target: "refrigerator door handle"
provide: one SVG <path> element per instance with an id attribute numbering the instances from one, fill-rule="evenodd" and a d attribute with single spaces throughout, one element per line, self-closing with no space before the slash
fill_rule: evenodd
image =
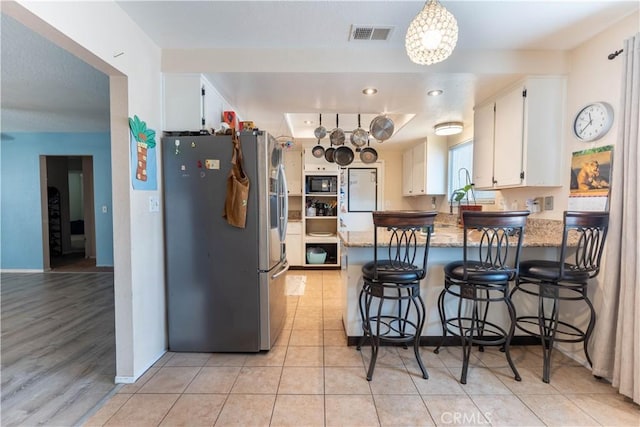
<path id="1" fill-rule="evenodd" d="M 272 279 L 275 279 L 284 274 L 289 270 L 289 264 L 287 260 L 283 260 L 285 261 L 281 264 L 282 266 L 282 268 L 276 273 L 272 275 Z"/>
<path id="2" fill-rule="evenodd" d="M 280 193 L 278 196 L 281 203 L 279 226 L 279 235 L 281 243 L 285 243 L 284 242 L 286 238 L 286 233 L 288 225 L 288 191 L 284 166 L 281 164 L 278 169 L 278 177 Z"/>

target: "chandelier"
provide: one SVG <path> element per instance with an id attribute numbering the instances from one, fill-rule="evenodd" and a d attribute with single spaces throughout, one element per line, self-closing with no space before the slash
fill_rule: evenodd
<path id="1" fill-rule="evenodd" d="M 406 34 L 405 43 L 406 50 L 409 57 L 413 62 L 423 65 L 428 65 L 440 62 L 446 59 L 452 52 L 456 45 L 458 37 L 458 27 L 455 17 L 444 7 L 436 0 L 428 0 L 423 8 L 415 17 L 410 24 Z"/>

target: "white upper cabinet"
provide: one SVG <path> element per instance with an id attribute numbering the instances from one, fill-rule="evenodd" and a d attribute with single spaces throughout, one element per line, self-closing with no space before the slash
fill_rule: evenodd
<path id="1" fill-rule="evenodd" d="M 493 184 L 494 127 L 494 115 L 495 103 L 490 103 L 476 108 L 474 112 L 473 171 L 473 182 L 477 188 L 491 188 Z"/>
<path id="2" fill-rule="evenodd" d="M 403 153 L 403 172 L 402 187 L 404 196 L 414 196 L 430 194 L 437 195 L 446 193 L 446 159 L 447 153 L 446 140 L 442 139 L 434 139 L 434 141 L 424 142 L 417 145 Z"/>
<path id="3" fill-rule="evenodd" d="M 302 196 L 302 151 L 284 151 L 284 166 L 287 180 L 288 194 L 291 196 Z"/>
<path id="4" fill-rule="evenodd" d="M 326 160 L 324 156 L 317 158 L 312 154 L 312 148 L 304 148 L 304 171 L 311 172 L 315 171 L 322 172 L 338 172 L 339 166 L 335 163 L 331 163 Z"/>
<path id="5" fill-rule="evenodd" d="M 561 158 L 563 151 L 563 128 L 564 124 L 566 83 L 564 77 L 530 77 L 476 107 L 474 117 L 474 147 L 473 180 L 477 189 L 506 188 L 528 186 L 562 186 L 563 174 L 561 168 Z"/>

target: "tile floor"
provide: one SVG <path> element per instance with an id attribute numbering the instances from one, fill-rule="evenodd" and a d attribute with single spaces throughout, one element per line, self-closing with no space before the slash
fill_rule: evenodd
<path id="1" fill-rule="evenodd" d="M 422 349 L 422 356 L 431 378 L 422 379 L 411 349 L 385 347 L 381 350 L 373 380 L 367 382 L 365 372 L 370 352 L 346 346 L 346 339 L 341 322 L 340 271 L 295 271 L 290 274 L 307 274 L 305 295 L 288 297 L 288 317 L 284 331 L 271 351 L 259 354 L 201 354 L 167 353 L 134 384 L 123 386 L 85 422 L 86 426 L 360 426 L 393 426 L 474 425 L 519 426 L 555 425 L 572 426 L 640 426 L 640 407 L 617 393 L 608 383 L 594 379 L 588 370 L 557 352 L 550 385 L 540 381 L 542 358 L 536 346 L 516 347 L 511 351 L 522 377 L 521 383 L 514 380 L 503 355 L 496 351 L 474 352 L 467 385 L 458 384 L 462 355 L 458 347 L 444 348 L 437 356 L 429 346 Z"/>

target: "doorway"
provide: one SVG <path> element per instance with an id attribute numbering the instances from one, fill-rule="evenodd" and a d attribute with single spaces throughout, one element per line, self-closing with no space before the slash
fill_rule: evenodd
<path id="1" fill-rule="evenodd" d="M 93 177 L 93 156 L 41 156 L 41 174 L 43 241 L 44 267 L 45 271 L 105 271 L 96 267 L 96 249 Z"/>

